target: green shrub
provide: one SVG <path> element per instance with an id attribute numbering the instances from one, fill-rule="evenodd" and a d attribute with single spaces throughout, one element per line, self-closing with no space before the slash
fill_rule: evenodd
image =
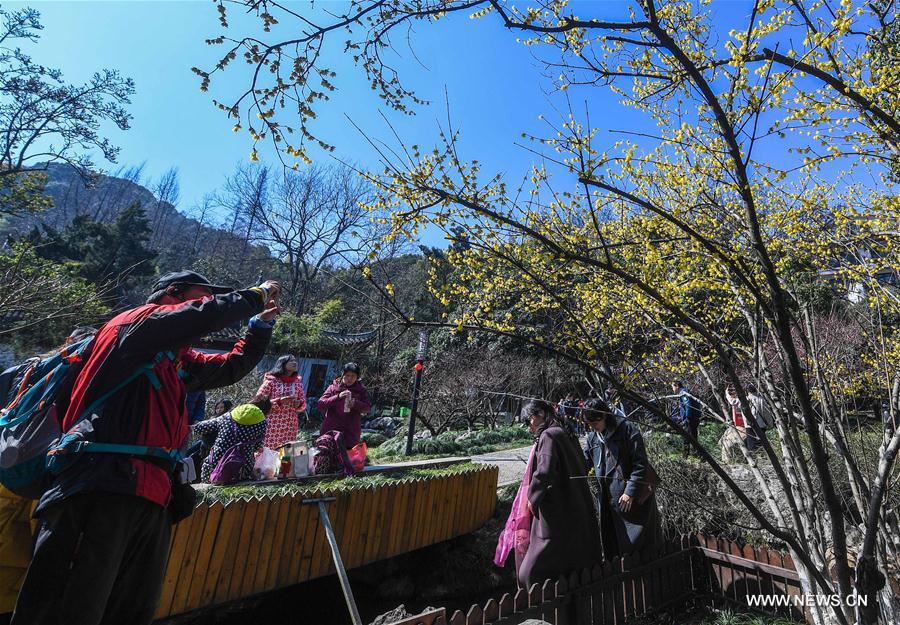
<path id="1" fill-rule="evenodd" d="M 661 478 L 657 496 L 664 532 L 670 536 L 691 532 L 698 532 L 744 542 L 779 547 L 770 534 L 758 528 L 759 524 L 705 462 L 695 457 L 682 458 L 682 439 L 674 434 L 667 437 L 665 432 L 643 427 L 648 456 Z M 849 432 L 848 442 L 855 457 L 865 466 L 876 462 L 881 436 L 880 428 L 861 427 Z M 857 511 L 851 504 L 853 495 L 848 476 L 838 453 L 829 456 L 829 463 L 835 486 L 845 502 L 845 512 L 847 523 L 853 525 L 859 522 Z M 726 426 L 721 422 L 703 421 L 698 440 L 717 461 L 720 457 L 719 441 Z M 755 480 L 750 480 L 748 494 L 759 503 L 760 508 L 774 524 L 774 517 L 762 502 Z M 749 479 L 749 472 L 742 461 L 729 467 L 733 478 Z M 755 457 L 762 473 L 771 473 L 772 469 L 765 454 L 760 451 Z M 776 451 L 780 451 L 777 431 L 772 430 L 766 435 Z M 888 505 L 896 506 L 900 495 L 891 491 Z M 802 433 L 801 443 L 808 454 L 808 441 Z M 814 489 L 819 489 L 818 476 L 813 474 Z"/>
<path id="2" fill-rule="evenodd" d="M 709 451 L 713 453 L 718 457 L 719 441 L 724 433 L 726 428 L 725 423 L 718 421 L 702 421 L 699 431 L 699 442 Z"/>
<path id="3" fill-rule="evenodd" d="M 365 432 L 361 434 L 361 440 L 367 444 L 368 448 L 372 449 L 377 448 L 384 444 L 388 439 L 386 436 L 380 433 L 371 433 Z"/>
<path id="4" fill-rule="evenodd" d="M 464 433 L 457 431 L 444 432 L 434 437 L 415 439 L 413 443 L 413 455 L 434 457 L 449 456 L 465 456 L 489 453 L 500 449 L 529 445 L 532 441 L 532 436 L 524 425 L 508 425 L 492 430 L 487 429 Z M 408 459 L 405 455 L 406 443 L 406 436 L 401 434 L 390 439 L 378 448 L 372 459 L 381 462 Z"/>

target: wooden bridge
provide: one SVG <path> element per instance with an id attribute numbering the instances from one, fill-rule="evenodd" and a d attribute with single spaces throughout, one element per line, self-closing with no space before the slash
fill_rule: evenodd
<path id="1" fill-rule="evenodd" d="M 481 465 L 417 478 L 398 478 L 377 486 L 353 486 L 352 478 L 337 488 L 320 488 L 299 495 L 252 497 L 227 502 L 198 505 L 193 514 L 174 528 L 162 595 L 156 617 L 163 618 L 214 606 L 332 574 L 336 572 L 316 505 L 303 505 L 304 500 L 328 497 L 327 512 L 336 535 L 344 565 L 350 569 L 473 532 L 492 516 L 496 508 L 497 467 L 489 465 Z M 4 574 L 6 582 L 0 589 L 3 611 L 11 611 L 28 557 Z M 26 515 L 21 534 L 29 534 Z"/>

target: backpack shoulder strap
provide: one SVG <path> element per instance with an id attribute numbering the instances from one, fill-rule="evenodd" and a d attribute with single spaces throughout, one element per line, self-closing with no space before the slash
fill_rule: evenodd
<path id="1" fill-rule="evenodd" d="M 168 471 L 173 471 L 183 458 L 179 450 L 140 445 L 101 443 L 86 440 L 70 435 L 65 435 L 59 444 L 47 451 L 47 467 L 54 473 L 59 473 L 67 467 L 67 458 L 83 453 L 101 453 L 141 457 L 154 459 L 163 463 Z"/>
<path id="2" fill-rule="evenodd" d="M 154 371 L 154 367 L 163 360 L 168 359 L 174 362 L 176 356 L 171 352 L 160 352 L 155 355 L 153 359 L 139 366 L 133 373 L 111 389 L 101 395 L 90 404 L 82 413 L 76 421 L 78 423 L 86 418 L 100 407 L 110 398 L 132 382 L 142 376 L 146 376 L 149 380 L 154 389 L 158 390 L 163 386 Z"/>

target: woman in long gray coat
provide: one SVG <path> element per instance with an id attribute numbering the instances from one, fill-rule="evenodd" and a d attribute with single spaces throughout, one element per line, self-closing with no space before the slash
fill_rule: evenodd
<path id="1" fill-rule="evenodd" d="M 598 504 L 604 555 L 606 559 L 626 555 L 656 543 L 659 537 L 659 520 L 653 485 L 655 473 L 649 463 L 642 435 L 637 426 L 621 415 L 614 414 L 602 399 L 594 399 L 587 401 L 582 412 L 589 431 L 584 454 L 589 464 L 593 466 L 600 492 Z"/>
<path id="2" fill-rule="evenodd" d="M 533 468 L 527 494 L 528 506 L 534 516 L 531 526 L 529 546 L 519 571 L 519 582 L 525 588 L 548 579 L 556 579 L 562 574 L 591 567 L 600 562 L 602 555 L 593 502 L 585 479 L 569 479 L 585 477 L 586 472 L 577 441 L 571 438 L 546 401 L 532 401 L 523 408 L 523 415 L 529 419 L 532 432 L 537 438 Z"/>

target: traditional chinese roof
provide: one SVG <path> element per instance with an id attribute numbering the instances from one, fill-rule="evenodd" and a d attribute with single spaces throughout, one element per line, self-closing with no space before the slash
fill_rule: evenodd
<path id="1" fill-rule="evenodd" d="M 244 329 L 243 327 L 226 327 L 226 328 L 210 333 L 204 337 L 204 340 L 221 340 L 235 342 L 243 337 Z"/>
<path id="2" fill-rule="evenodd" d="M 233 345 L 244 336 L 245 327 L 236 324 L 210 333 L 201 338 L 194 347 L 201 347 L 230 350 Z"/>
<path id="3" fill-rule="evenodd" d="M 367 345 L 374 341 L 377 335 L 377 330 L 372 330 L 367 332 L 350 334 L 336 331 L 323 330 L 321 333 L 322 337 L 340 345 L 358 347 Z"/>

